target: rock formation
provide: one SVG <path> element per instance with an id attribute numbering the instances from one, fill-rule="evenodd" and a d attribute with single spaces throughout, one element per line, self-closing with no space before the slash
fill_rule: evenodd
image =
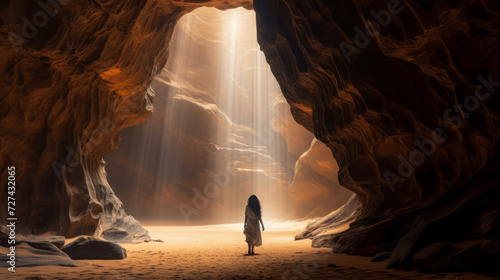
<path id="1" fill-rule="evenodd" d="M 252 6 L 250 1 L 234 1 L 230 3 L 215 0 L 199 4 L 188 2 L 129 1 L 125 4 L 120 1 L 95 2 L 49 1 L 46 5 L 34 4 L 30 1 L 19 1 L 1 4 L 1 50 L 3 58 L 1 62 L 2 90 L 0 94 L 2 143 L 0 152 L 2 193 L 0 198 L 6 201 L 7 165 L 16 167 L 16 182 L 18 186 L 16 193 L 16 203 L 25 207 L 17 207 L 17 219 L 25 221 L 18 227 L 19 233 L 35 233 L 51 232 L 69 237 L 84 234 L 100 233 L 107 228 L 115 228 L 119 225 L 130 233 L 131 238 L 145 239 L 149 238 L 138 222 L 124 212 L 122 204 L 107 182 L 102 157 L 117 149 L 120 129 L 143 122 L 152 114 L 154 93 L 149 86 L 155 75 L 159 73 L 167 59 L 169 41 L 175 24 L 181 16 L 200 6 L 212 6 L 222 9 Z M 0 217 L 5 221 L 6 209 L 1 208 Z"/>
<path id="2" fill-rule="evenodd" d="M 61 250 L 68 255 L 71 259 L 75 260 L 88 259 L 123 259 L 127 257 L 126 250 L 122 247 L 120 245 L 110 242 L 96 239 L 92 237 L 80 237 L 72 242 L 64 246 Z"/>
<path id="3" fill-rule="evenodd" d="M 497 260 L 500 219 L 498 176 L 499 105 L 498 96 L 499 3 L 489 1 L 383 1 L 255 0 L 259 42 L 296 120 L 330 148 L 338 163 L 340 184 L 355 193 L 361 205 L 355 222 L 344 233 L 317 237 L 334 247 L 334 251 L 371 256 L 384 251 L 392 251 L 389 266 L 414 266 L 422 268 L 456 269 L 475 253 L 484 259 Z M 0 4 L 1 99 L 0 199 L 5 202 L 7 166 L 15 166 L 17 187 L 18 217 L 22 232 L 35 233 L 50 231 L 69 236 L 106 229 L 128 217 L 106 180 L 102 157 L 118 148 L 119 130 L 143 122 L 152 112 L 153 92 L 148 88 L 153 78 L 165 66 L 170 38 L 178 18 L 200 6 L 212 6 L 223 9 L 251 5 L 250 1 L 154 1 L 110 1 L 61 2 L 57 8 L 33 5 L 31 1 L 18 1 Z M 2 207 L 0 217 L 3 221 L 7 214 Z"/>
<path id="4" fill-rule="evenodd" d="M 499 208 L 492 203 L 499 199 L 499 189 L 493 186 L 498 146 L 498 99 L 495 88 L 498 84 L 498 30 L 493 22 L 498 22 L 498 4 L 470 1 L 456 2 L 344 1 L 284 1 L 253 1 L 258 17 L 259 41 L 297 121 L 313 132 L 316 137 L 330 147 L 339 165 L 340 184 L 356 193 L 362 207 L 355 222 L 344 233 L 317 237 L 328 242 L 314 242 L 334 247 L 334 251 L 371 256 L 382 251 L 393 250 L 388 266 L 420 266 L 419 251 L 427 247 L 425 255 L 443 246 L 426 247 L 441 241 L 453 240 L 462 251 L 454 257 L 465 259 L 470 252 L 465 245 L 483 238 L 498 238 Z M 492 257 L 491 250 L 477 249 L 476 253 Z M 457 268 L 455 263 L 439 269 Z"/>
<path id="5" fill-rule="evenodd" d="M 17 267 L 23 267 L 48 265 L 71 266 L 77 266 L 78 264 L 71 259 L 67 254 L 59 249 L 65 244 L 65 238 L 61 236 L 33 236 L 10 235 L 12 228 L 8 228 L 0 224 L 0 267 L 7 269 L 14 273 Z M 13 245 L 12 240 L 16 241 Z M 16 237 L 12 239 L 12 236 Z"/>
<path id="6" fill-rule="evenodd" d="M 253 193 L 256 186 L 268 187 L 263 202 L 268 218 L 298 218 L 322 216 L 341 206 L 351 194 L 339 185 L 337 178 L 338 168 L 330 151 L 320 142 L 315 141 L 311 148 L 312 134 L 294 120 L 289 105 L 279 91 L 276 81 L 261 81 L 272 78 L 268 65 L 264 61 L 260 69 L 255 61 L 261 59 L 262 54 L 258 54 L 256 36 L 234 36 L 226 26 L 229 21 L 245 33 L 256 34 L 254 13 L 240 9 L 224 13 L 215 9 L 198 9 L 179 20 L 170 43 L 170 57 L 161 74 L 157 75 L 151 86 L 156 94 L 154 103 L 155 112 L 145 123 L 128 128 L 121 132 L 122 140 L 117 151 L 106 157 L 108 180 L 129 213 L 140 220 L 154 222 L 186 222 L 179 205 L 193 206 L 193 199 L 198 196 L 208 204 L 202 209 L 195 209 L 193 215 L 189 215 L 189 222 L 237 222 L 241 220 L 242 203 Z M 210 174 L 222 174 L 228 174 L 228 188 L 221 188 L 213 198 L 204 194 L 204 186 L 214 181 Z M 292 206 L 287 203 L 287 188 L 294 193 Z M 230 42 L 238 41 L 231 49 Z M 259 78 L 262 87 L 257 88 Z M 308 197 L 299 197 L 308 192 Z"/>
<path id="7" fill-rule="evenodd" d="M 345 204 L 353 193 L 340 186 L 337 178 L 338 168 L 336 161 L 332 157 L 330 149 L 324 144 L 316 139 L 314 139 L 310 147 L 298 160 L 295 167 L 295 175 L 292 183 L 289 187 L 289 193 L 293 201 L 293 207 L 292 211 L 295 213 L 295 217 L 319 217 L 324 216 L 335 210 Z"/>
<path id="8" fill-rule="evenodd" d="M 254 193 L 261 197 L 268 219 L 277 218 L 287 212 L 287 189 L 293 173 L 287 174 L 285 164 L 293 166 L 284 145 L 280 146 L 275 143 L 285 141 L 270 129 L 271 102 L 280 92 L 276 81 L 262 82 L 262 87 L 257 89 L 256 80 L 274 78 L 262 54 L 258 53 L 254 13 L 240 8 L 227 13 L 214 9 L 198 9 L 182 18 L 177 25 L 170 43 L 170 57 L 162 72 L 156 77 L 151 86 L 156 94 L 154 103 L 155 112 L 145 123 L 123 130 L 119 149 L 105 158 L 107 165 L 108 180 L 129 213 L 142 221 L 177 223 L 218 223 L 241 222 L 246 199 Z M 229 45 L 235 40 L 228 22 L 238 25 L 239 29 L 254 35 Z M 263 60 L 261 70 L 254 64 L 256 60 Z M 262 116 L 255 117 L 257 108 L 262 112 Z M 267 134 L 261 136 L 260 130 Z"/>
<path id="9" fill-rule="evenodd" d="M 78 263 L 74 262 L 69 256 L 54 245 L 48 242 L 21 241 L 16 244 L 15 255 L 15 267 L 27 267 L 51 265 L 74 267 L 78 266 Z M 7 247 L 0 247 L 0 267 L 6 270 L 11 266 L 9 265 L 11 250 Z"/>

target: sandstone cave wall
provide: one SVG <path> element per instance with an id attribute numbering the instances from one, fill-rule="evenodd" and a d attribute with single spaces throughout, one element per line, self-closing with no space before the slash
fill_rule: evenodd
<path id="1" fill-rule="evenodd" d="M 290 105 L 296 120 L 314 133 L 316 137 L 331 148 L 340 168 L 338 176 L 341 185 L 355 192 L 362 206 L 357 219 L 345 233 L 320 236 L 315 239 L 314 246 L 331 246 L 336 251 L 372 256 L 382 251 L 393 251 L 388 265 L 414 265 L 423 269 L 457 268 L 469 258 L 468 268 L 480 265 L 480 259 L 498 249 L 499 208 L 490 202 L 499 198 L 498 188 L 489 183 L 478 184 L 472 181 L 484 177 L 494 180 L 498 147 L 499 111 L 497 89 L 499 52 L 498 3 L 471 1 L 283 1 L 254 1 L 254 7 L 258 15 L 259 41 Z M 484 249 L 481 239 L 487 236 L 496 240 L 488 245 L 495 249 Z M 481 257 L 472 260 L 471 246 L 480 246 L 475 253 Z M 479 219 L 478 223 L 464 225 L 460 220 L 468 221 Z M 436 225 L 446 220 L 448 228 L 444 229 Z M 450 249 L 449 241 L 460 244 Z M 445 232 L 434 236 L 437 231 Z"/>
<path id="2" fill-rule="evenodd" d="M 218 223 L 239 222 L 243 213 L 241 206 L 252 193 L 261 198 L 265 219 L 319 218 L 342 206 L 353 193 L 340 186 L 337 177 L 338 167 L 328 147 L 314 138 L 312 134 L 293 119 L 290 108 L 258 47 L 254 13 L 240 9 L 224 12 L 211 8 L 202 8 L 189 13 L 178 22 L 169 44 L 169 60 L 150 86 L 155 90 L 154 114 L 145 122 L 120 131 L 121 139 L 118 150 L 105 157 L 108 181 L 130 215 L 146 223 Z M 225 178 L 224 188 L 220 187 L 212 195 L 205 191 L 205 187 L 215 182 L 212 173 Z M 233 27 L 229 23 L 237 26 L 239 32 L 247 35 L 232 34 Z"/>
<path id="3" fill-rule="evenodd" d="M 498 96 L 495 81 L 500 80 L 498 70 L 499 4 L 493 1 L 348 1 L 254 0 L 259 30 L 259 42 L 297 121 L 312 132 L 331 149 L 339 165 L 339 181 L 343 186 L 356 193 L 362 205 L 360 215 L 348 231 L 322 240 L 335 241 L 335 251 L 371 255 L 384 250 L 393 250 L 389 265 L 419 265 L 424 268 L 450 268 L 454 263 L 442 263 L 440 256 L 461 251 L 475 243 L 478 255 L 487 256 L 497 249 L 499 229 L 498 188 L 492 181 L 498 169 Z M 25 221 L 24 230 L 36 233 L 53 230 L 69 236 L 94 230 L 99 213 L 110 217 L 122 207 L 105 180 L 102 157 L 116 149 L 119 129 L 138 123 L 150 115 L 153 93 L 146 90 L 153 77 L 165 64 L 168 39 L 178 18 L 198 5 L 212 5 L 228 9 L 225 1 L 212 1 L 199 4 L 182 1 L 98 1 L 68 2 L 33 36 L 13 48 L 8 34 L 22 34 L 23 16 L 32 17 L 40 8 L 28 1 L 11 1 L 1 3 L 1 72 L 2 76 L 1 107 L 1 199 L 5 198 L 6 165 L 17 166 L 19 204 L 18 217 Z M 376 13 L 386 10 L 389 2 L 394 13 L 375 39 L 359 35 Z M 414 141 L 435 141 L 434 151 L 422 160 L 414 151 L 420 149 Z M 420 162 L 413 172 L 400 172 L 401 158 Z M 52 162 L 61 163 L 65 171 L 60 182 L 50 166 Z M 393 185 L 386 183 L 387 171 L 404 178 Z M 82 156 L 73 164 L 66 147 L 78 150 Z M 99 129 L 101 120 L 108 118 L 114 129 Z M 464 106 L 464 99 L 477 94 L 477 104 Z M 444 220 L 447 226 L 443 235 L 432 235 Z M 437 127 L 444 139 L 431 135 Z M 234 1 L 231 5 L 237 6 L 250 3 Z M 0 209 L 1 219 L 6 216 L 5 209 Z M 452 246 L 448 234 L 455 233 Z"/>
<path id="4" fill-rule="evenodd" d="M 19 233 L 35 233 L 52 232 L 70 237 L 81 234 L 92 234 L 98 228 L 97 235 L 106 228 L 128 228 L 139 238 L 147 234 L 133 218 L 125 214 L 121 203 L 107 182 L 102 157 L 116 149 L 119 141 L 119 130 L 143 121 L 151 115 L 154 93 L 148 88 L 155 75 L 161 70 L 167 59 L 169 41 L 175 24 L 182 15 L 201 5 L 224 9 L 242 6 L 250 9 L 251 1 L 210 1 L 199 4 L 181 1 L 53 1 L 46 7 L 31 1 L 8 1 L 1 4 L 0 40 L 2 88 L 0 92 L 1 132 L 0 165 L 1 171 L 1 200 L 6 201 L 7 166 L 16 166 L 16 184 L 17 219 L 24 221 L 18 227 Z M 6 208 L 1 208 L 0 218 L 7 218 Z"/>
<path id="5" fill-rule="evenodd" d="M 244 204 L 250 195 L 255 194 L 261 199 L 265 219 L 283 218 L 289 215 L 287 190 L 293 170 L 293 161 L 289 159 L 283 139 L 276 133 L 271 134 L 270 123 L 272 100 L 281 93 L 269 69 L 269 65 L 255 63 L 264 59 L 257 48 L 255 18 L 254 13 L 240 8 L 227 13 L 211 8 L 200 8 L 183 17 L 177 24 L 169 45 L 170 54 L 167 63 L 151 85 L 155 92 L 154 114 L 145 122 L 121 131 L 122 139 L 118 150 L 105 157 L 108 180 L 114 191 L 122 201 L 127 212 L 144 223 L 172 223 L 181 224 L 215 223 L 219 224 L 240 222 L 244 211 Z M 237 25 L 239 31 L 254 36 L 239 36 L 230 32 L 232 28 L 228 23 Z M 256 89 L 256 78 L 272 80 Z M 286 173 L 285 164 L 291 168 L 291 174 Z M 263 132 L 267 133 L 265 138 L 258 134 Z M 257 109 L 263 114 L 255 116 Z M 283 157 L 271 157 L 273 153 Z M 288 115 L 292 119 L 289 108 Z"/>

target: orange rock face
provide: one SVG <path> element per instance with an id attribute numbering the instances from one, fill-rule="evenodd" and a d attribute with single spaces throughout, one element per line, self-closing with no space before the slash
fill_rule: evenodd
<path id="1" fill-rule="evenodd" d="M 48 1 L 47 5 L 36 5 L 29 1 L 19 1 L 1 6 L 1 73 L 2 77 L 1 106 L 1 144 L 0 157 L 2 192 L 0 198 L 6 201 L 7 165 L 16 167 L 16 184 L 17 219 L 24 221 L 19 224 L 19 233 L 34 233 L 53 232 L 70 237 L 81 234 L 100 233 L 107 228 L 130 227 L 131 236 L 146 237 L 147 233 L 133 218 L 125 214 L 122 203 L 114 194 L 106 179 L 103 156 L 117 149 L 120 129 L 143 122 L 152 114 L 154 93 L 148 88 L 155 75 L 161 70 L 167 59 L 169 41 L 175 24 L 181 16 L 200 6 L 212 6 L 222 9 L 242 6 L 251 8 L 250 1 L 209 1 L 202 4 L 174 1 L 129 1 L 125 3 L 118 1 L 94 2 L 84 5 L 75 1 Z M 8 209 L 0 209 L 0 217 L 5 219 Z"/>
<path id="2" fill-rule="evenodd" d="M 122 137 L 119 149 L 105 158 L 108 181 L 130 214 L 142 221 L 158 223 L 219 223 L 240 222 L 248 195 L 255 194 L 261 199 L 265 219 L 320 217 L 342 206 L 352 193 L 339 185 L 337 178 L 338 167 L 328 147 L 317 141 L 311 146 L 313 135 L 293 119 L 289 105 L 282 95 L 257 42 L 254 12 L 239 9 L 223 12 L 210 7 L 193 11 L 178 22 L 170 42 L 170 56 L 161 74 L 157 76 L 151 86 L 155 90 L 154 113 L 145 123 L 128 128 L 120 133 Z M 204 192 L 204 187 L 216 183 L 212 174 L 224 176 L 226 188 L 219 188 L 212 196 Z"/>
<path id="3" fill-rule="evenodd" d="M 293 181 L 289 188 L 289 193 L 294 202 L 293 207 L 293 211 L 297 217 L 320 217 L 328 214 L 345 204 L 353 193 L 341 187 L 337 179 L 338 167 L 336 162 L 331 155 L 331 150 L 323 143 L 314 139 L 309 149 L 301 155 L 295 166 L 295 173 Z"/>
<path id="4" fill-rule="evenodd" d="M 466 242 L 489 235 L 498 240 L 499 215 L 494 214 L 494 224 L 473 223 L 491 211 L 498 213 L 498 206 L 493 206 L 492 201 L 498 201 L 499 189 L 481 180 L 495 180 L 497 167 L 499 111 L 497 89 L 500 79 L 498 71 L 498 30 L 493 22 L 498 20 L 498 4 L 466 1 L 456 5 L 448 2 L 356 1 L 284 1 L 254 1 L 254 7 L 258 15 L 259 41 L 297 121 L 314 133 L 316 137 L 330 147 L 339 165 L 339 183 L 356 193 L 362 208 L 350 229 L 341 234 L 317 237 L 315 244 L 329 244 L 335 251 L 366 255 L 393 250 L 389 265 L 413 265 L 426 269 L 445 266 L 457 268 L 458 259 L 443 265 L 438 257 L 423 266 L 422 255 L 464 253 L 464 260 L 472 257 L 465 252 L 471 243 L 466 243 L 449 251 L 433 244 L 443 241 Z M 487 259 L 491 251 L 478 249 L 478 254 Z M 477 260 L 467 265 L 478 266 Z"/>
<path id="5" fill-rule="evenodd" d="M 357 194 L 362 209 L 350 229 L 341 234 L 323 237 L 336 251 L 366 255 L 392 250 L 389 265 L 439 269 L 487 266 L 497 253 L 500 221 L 498 178 L 499 103 L 498 96 L 499 28 L 498 3 L 482 1 L 346 1 L 258 0 L 253 3 L 257 16 L 259 42 L 289 104 L 295 119 L 329 147 L 338 163 L 340 184 Z M 231 8 L 227 1 L 202 2 L 152 1 L 95 1 L 86 5 L 70 1 L 47 10 L 28 1 L 17 1 L 1 5 L 0 40 L 2 89 L 0 93 L 1 139 L 0 162 L 1 172 L 0 199 L 6 201 L 7 166 L 16 166 L 18 217 L 21 231 L 37 233 L 52 231 L 69 236 L 101 230 L 124 223 L 135 224 L 126 214 L 106 180 L 102 157 L 116 149 L 119 139 L 118 131 L 143 121 L 151 114 L 153 94 L 148 88 L 153 78 L 165 65 L 169 39 L 179 18 L 199 5 Z M 248 1 L 233 1 L 234 6 L 251 6 Z M 0 219 L 7 216 L 6 209 L 1 208 Z M 472 251 L 481 258 L 471 259 Z M 457 253 L 460 258 L 445 257 Z"/>

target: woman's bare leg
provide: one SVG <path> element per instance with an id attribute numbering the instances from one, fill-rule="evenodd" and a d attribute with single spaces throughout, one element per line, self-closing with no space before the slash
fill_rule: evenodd
<path id="1" fill-rule="evenodd" d="M 251 250 L 252 252 L 250 253 L 255 254 L 254 251 L 254 246 L 251 246 Z"/>
<path id="2" fill-rule="evenodd" d="M 251 246 L 248 242 L 248 253 L 250 256 L 251 252 Z"/>

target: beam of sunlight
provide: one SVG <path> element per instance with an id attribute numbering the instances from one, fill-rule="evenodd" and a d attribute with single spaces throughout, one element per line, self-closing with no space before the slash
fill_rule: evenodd
<path id="1" fill-rule="evenodd" d="M 241 8 L 223 11 L 212 8 L 199 8 L 182 17 L 176 26 L 169 45 L 169 56 L 165 67 L 152 84 L 156 94 L 154 104 L 155 110 L 151 118 L 134 130 L 132 139 L 120 144 L 129 147 L 137 162 L 127 163 L 131 172 L 123 176 L 121 192 L 132 197 L 125 205 L 126 209 L 141 220 L 149 224 L 183 224 L 188 221 L 192 224 L 216 224 L 242 222 L 247 198 L 254 193 L 261 201 L 264 220 L 283 219 L 290 213 L 288 189 L 293 175 L 293 162 L 283 137 L 271 129 L 273 118 L 283 119 L 292 118 L 289 110 L 275 110 L 274 101 L 283 99 L 280 88 L 257 42 L 256 20 L 254 11 Z M 213 174 L 226 175 L 229 180 L 227 185 L 207 194 L 207 186 L 215 181 Z M 193 209 L 188 218 L 179 211 L 180 204 Z"/>
<path id="2" fill-rule="evenodd" d="M 216 92 L 218 107 L 235 123 L 240 124 L 252 129 L 253 137 L 244 143 L 236 142 L 225 152 L 230 154 L 231 161 L 226 163 L 235 174 L 248 175 L 247 187 L 234 187 L 230 195 L 226 195 L 224 203 L 230 209 L 238 209 L 244 202 L 240 200 L 253 194 L 260 198 L 265 218 L 269 219 L 281 216 L 286 208 L 288 182 L 283 166 L 271 156 L 270 150 L 278 150 L 282 153 L 286 153 L 286 147 L 278 147 L 273 139 L 275 135 L 270 126 L 272 115 L 272 103 L 281 93 L 279 86 L 271 71 L 257 42 L 256 18 L 254 12 L 240 8 L 223 12 L 212 9 L 206 9 L 209 13 L 216 14 L 221 24 L 219 29 L 221 42 L 225 47 L 219 49 L 221 70 L 219 87 Z M 238 135 L 239 128 L 234 125 L 228 133 L 232 135 Z M 227 137 L 230 135 L 219 134 L 220 137 Z M 219 159 L 225 155 L 218 154 Z M 242 146 L 235 143 L 246 145 Z"/>

